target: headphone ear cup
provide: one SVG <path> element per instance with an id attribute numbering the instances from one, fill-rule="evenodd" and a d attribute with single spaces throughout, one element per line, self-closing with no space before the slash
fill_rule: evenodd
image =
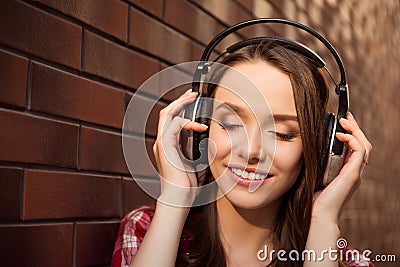
<path id="1" fill-rule="evenodd" d="M 327 163 L 323 180 L 323 185 L 328 185 L 339 173 L 343 166 L 344 160 L 347 150 L 347 146 L 343 147 L 342 153 L 337 155 L 332 151 L 335 139 L 337 127 L 337 117 L 333 114 L 325 114 L 325 118 L 327 126 L 326 130 L 328 139 L 324 157 Z"/>
<path id="2" fill-rule="evenodd" d="M 208 158 L 207 154 L 208 148 L 208 130 L 202 132 L 198 132 L 186 130 L 181 130 L 180 137 L 180 142 L 182 151 L 185 157 L 193 161 L 196 165 L 200 164 L 204 164 L 208 163 Z M 212 109 L 211 103 L 206 98 L 202 96 L 198 96 L 196 100 L 186 106 L 184 110 L 183 117 L 192 121 L 195 121 L 202 124 L 209 125 L 209 118 L 211 117 Z"/>
<path id="3" fill-rule="evenodd" d="M 326 148 L 325 146 L 324 152 L 324 156 L 329 155 L 331 151 L 331 141 L 333 136 L 334 138 L 334 132 L 336 116 L 332 113 L 325 112 L 324 117 L 324 131 L 327 137 Z"/>
<path id="4" fill-rule="evenodd" d="M 335 132 L 336 116 L 332 113 L 325 112 L 324 116 L 324 120 L 323 124 L 325 136 L 326 136 L 326 140 L 324 141 L 323 158 L 326 163 L 325 171 L 323 180 L 323 184 L 326 185 L 330 182 L 328 177 L 331 177 L 332 175 L 330 172 L 330 167 L 332 158 L 331 157 L 331 153 L 334 140 L 335 136 Z"/>
<path id="5" fill-rule="evenodd" d="M 180 141 L 179 139 L 181 150 L 182 152 L 185 157 L 190 160 L 193 160 L 193 131 L 187 130 L 182 129 L 180 132 Z M 183 112 L 182 117 L 189 120 L 192 120 L 195 107 L 195 101 L 187 105 L 183 110 Z"/>
<path id="6" fill-rule="evenodd" d="M 193 132 L 193 146 L 192 150 L 193 152 L 194 160 L 198 161 L 197 164 L 208 164 L 208 145 L 209 129 L 203 132 Z M 209 126 L 209 122 L 212 114 L 212 104 L 207 97 L 200 96 L 199 104 L 198 107 L 195 121 L 202 124 Z"/>

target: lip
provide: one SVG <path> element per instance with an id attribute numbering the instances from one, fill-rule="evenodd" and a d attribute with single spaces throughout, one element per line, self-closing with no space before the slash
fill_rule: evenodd
<path id="1" fill-rule="evenodd" d="M 264 185 L 269 179 L 273 177 L 273 175 L 269 174 L 268 172 L 257 170 L 253 168 L 247 168 L 241 167 L 238 165 L 229 165 L 227 169 L 228 173 L 230 177 L 236 184 L 248 187 L 251 186 L 257 188 L 260 186 Z M 231 171 L 231 168 L 236 168 L 248 171 L 249 172 L 253 172 L 265 175 L 270 175 L 272 175 L 268 177 L 262 180 L 252 180 L 245 178 L 241 177 L 237 175 Z"/>
<path id="2" fill-rule="evenodd" d="M 237 164 L 234 164 L 226 166 L 229 168 L 241 169 L 240 170 L 249 172 L 253 172 L 257 174 L 266 175 L 271 175 L 270 173 L 260 169 L 252 168 L 245 168 L 244 166 Z"/>

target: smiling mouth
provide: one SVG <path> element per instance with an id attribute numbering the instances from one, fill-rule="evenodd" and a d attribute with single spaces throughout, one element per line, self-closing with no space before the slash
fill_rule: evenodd
<path id="1" fill-rule="evenodd" d="M 273 176 L 272 174 L 263 174 L 255 172 L 249 172 L 245 170 L 240 169 L 231 167 L 229 167 L 230 171 L 236 175 L 244 179 L 253 180 L 264 180 Z"/>

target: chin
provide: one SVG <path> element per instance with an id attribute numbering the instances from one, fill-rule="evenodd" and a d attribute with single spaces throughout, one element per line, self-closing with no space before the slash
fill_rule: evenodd
<path id="1" fill-rule="evenodd" d="M 250 193 L 247 188 L 238 188 L 234 187 L 230 192 L 224 195 L 228 201 L 234 206 L 238 208 L 252 210 L 258 209 L 265 208 L 269 206 L 275 206 L 278 202 L 279 204 L 284 193 L 280 194 L 273 193 L 268 190 L 262 190 L 260 187 L 257 191 Z"/>

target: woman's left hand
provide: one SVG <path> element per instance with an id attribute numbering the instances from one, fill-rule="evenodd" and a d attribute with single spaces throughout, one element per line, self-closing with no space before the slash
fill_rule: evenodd
<path id="1" fill-rule="evenodd" d="M 341 119 L 339 122 L 348 133 L 346 134 L 338 133 L 336 136 L 338 140 L 347 143 L 347 152 L 342 169 L 336 178 L 324 189 L 315 193 L 312 215 L 313 219 L 326 220 L 337 224 L 343 208 L 354 192 L 359 186 L 361 182 L 361 176 L 364 169 L 367 164 L 372 147 L 350 112 L 348 112 L 346 118 L 348 119 Z"/>

